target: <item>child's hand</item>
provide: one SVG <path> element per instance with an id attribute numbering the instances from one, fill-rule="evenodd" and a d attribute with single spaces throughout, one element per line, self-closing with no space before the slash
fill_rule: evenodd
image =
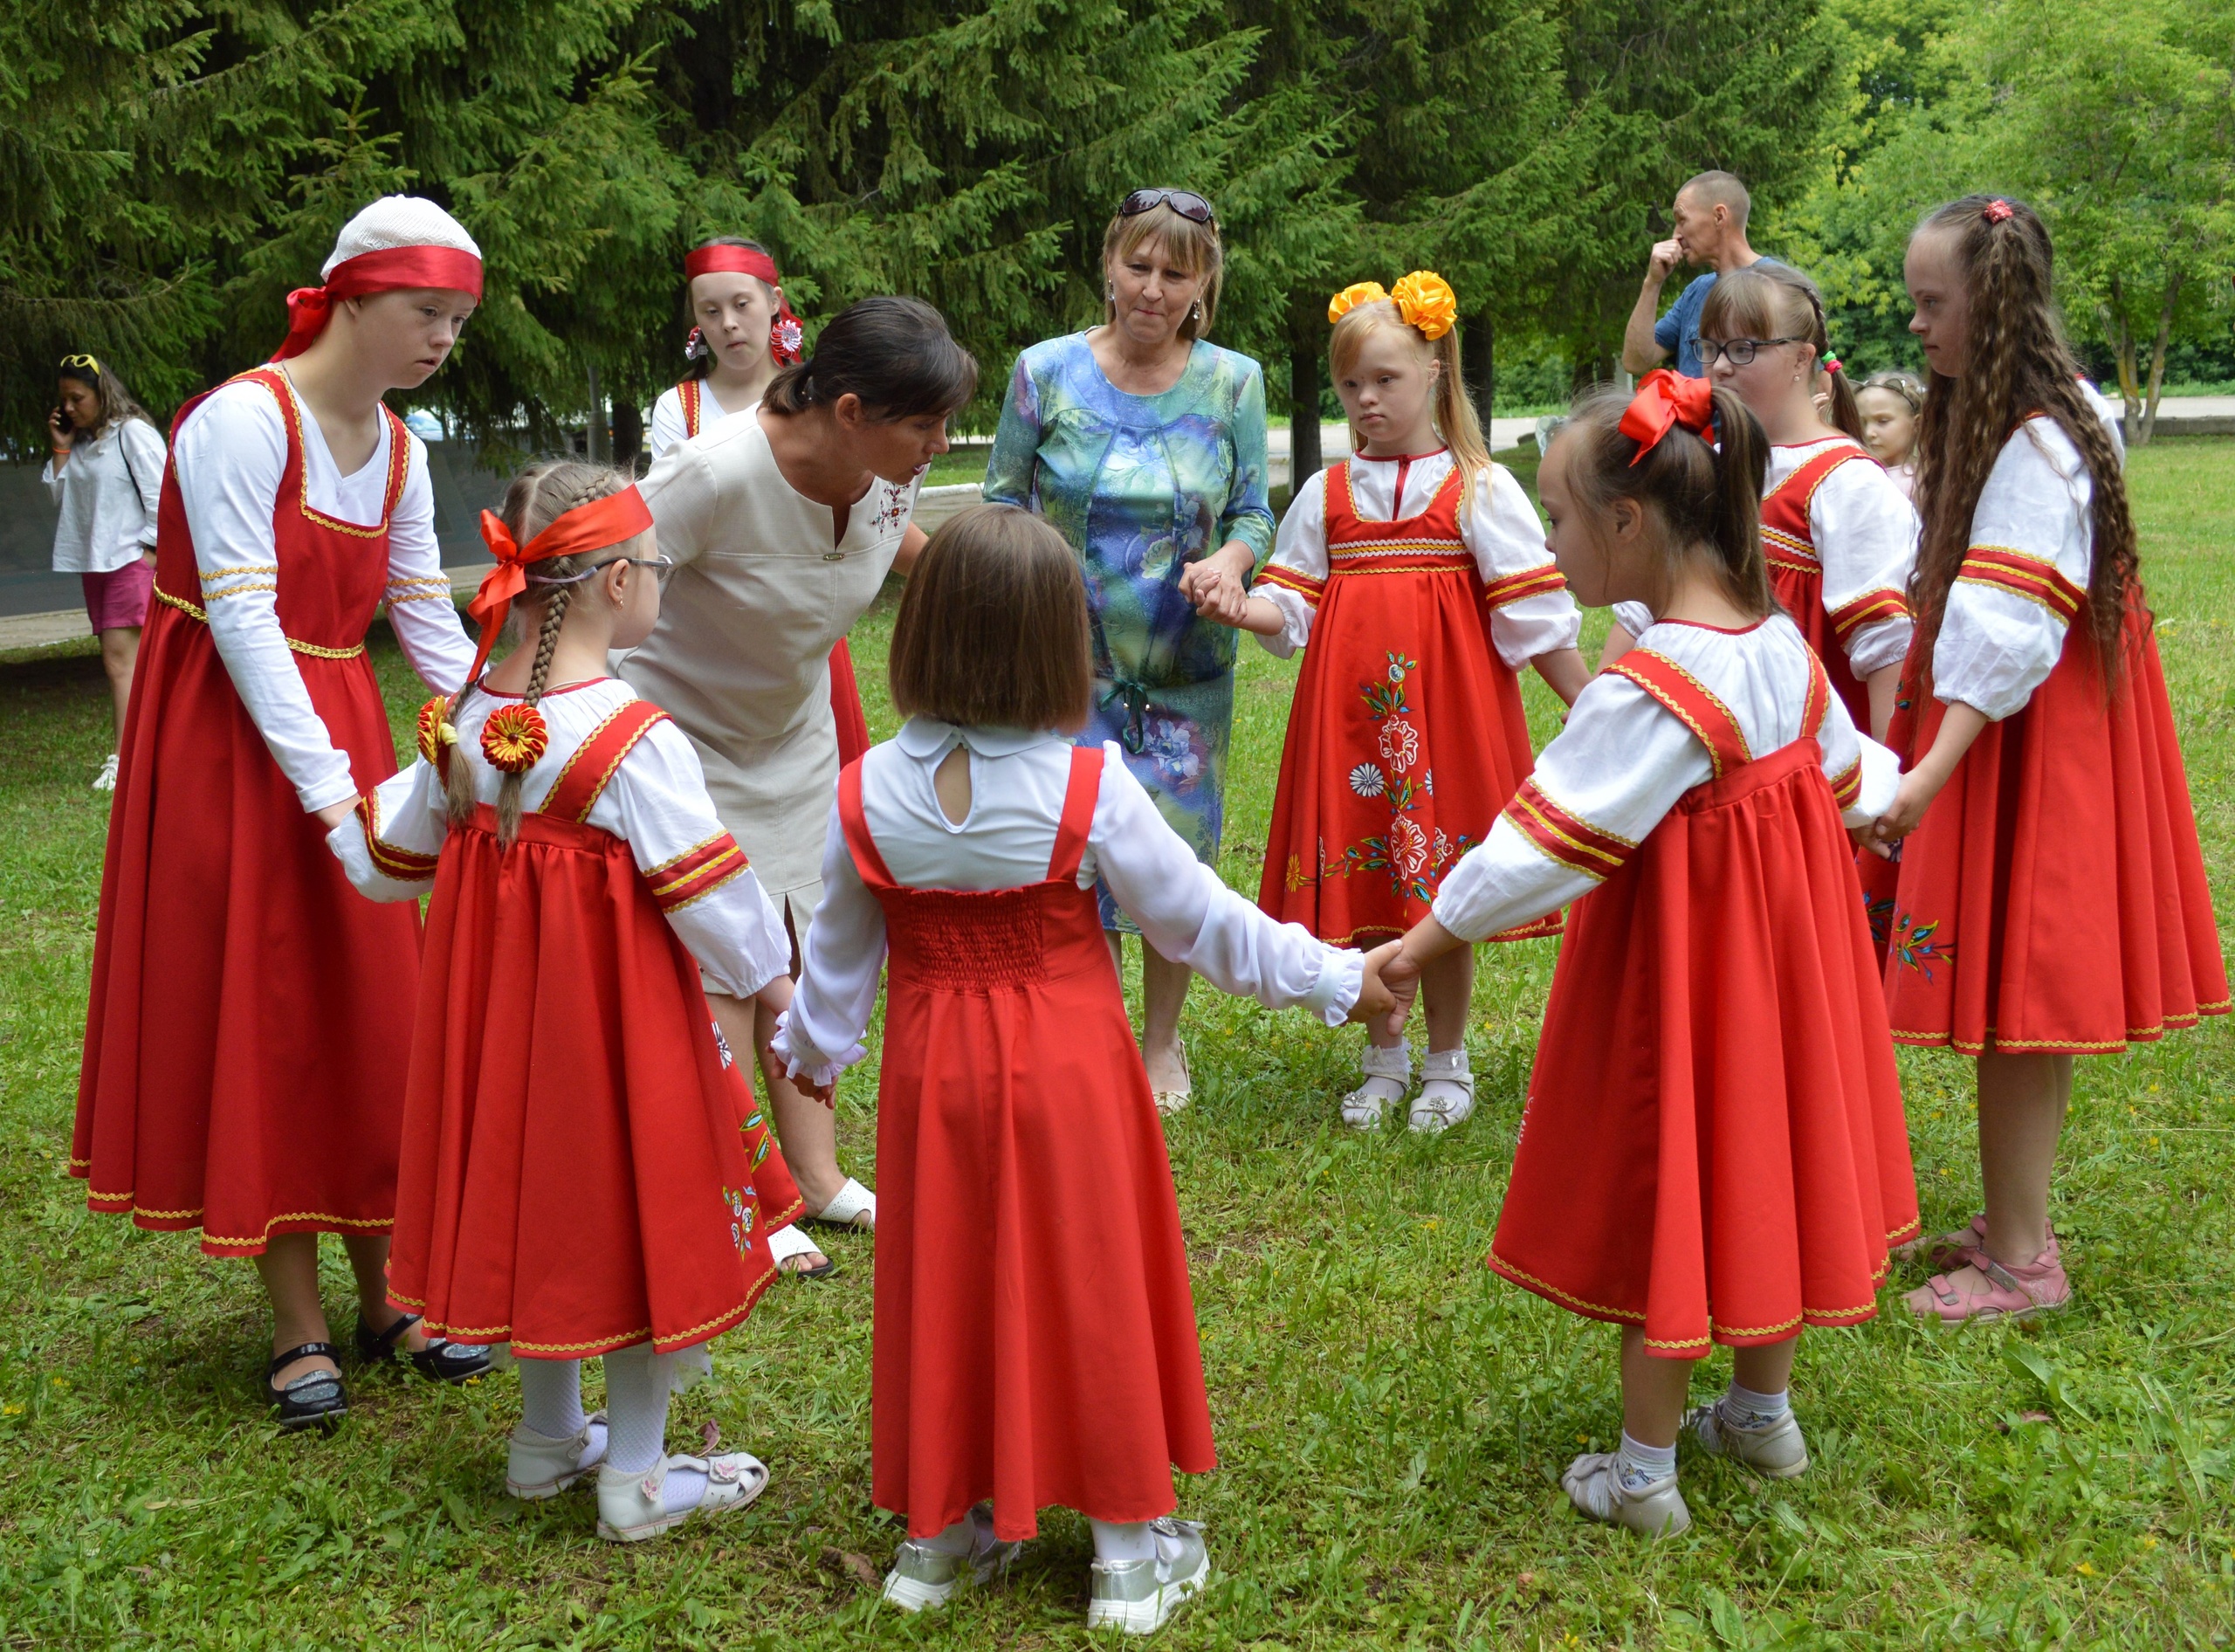
<path id="1" fill-rule="evenodd" d="M 1882 859 L 1892 860 L 1893 849 L 1878 841 L 1874 835 L 1877 823 L 1873 823 L 1849 829 L 1848 836 L 1857 849 L 1867 851 Z"/>
<path id="2" fill-rule="evenodd" d="M 1922 767 L 1902 774 L 1893 802 L 1870 829 L 1879 845 L 1891 847 L 1915 829 L 1943 783 L 1939 776 Z"/>
<path id="3" fill-rule="evenodd" d="M 829 1110 L 835 1110 L 836 1078 L 820 1084 L 799 1081 L 795 1081 L 803 1092 Z"/>
<path id="4" fill-rule="evenodd" d="M 1401 950 L 1401 940 L 1389 942 L 1367 953 L 1364 957 L 1358 995 L 1346 1018 L 1353 1023 L 1367 1024 L 1388 1015 L 1394 1007 L 1394 997 L 1379 975 L 1380 967 L 1394 959 Z"/>
<path id="5" fill-rule="evenodd" d="M 1386 989 L 1393 1002 L 1386 1023 L 1386 1032 L 1400 1037 L 1418 993 L 1421 970 L 1420 962 L 1404 948 L 1402 941 L 1394 944 L 1399 951 L 1380 965 L 1378 972 L 1380 983 Z M 1379 959 L 1385 948 L 1372 955 Z"/>

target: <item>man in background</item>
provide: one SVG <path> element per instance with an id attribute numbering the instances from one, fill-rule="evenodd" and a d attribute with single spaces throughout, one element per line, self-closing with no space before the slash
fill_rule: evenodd
<path id="1" fill-rule="evenodd" d="M 1708 293 L 1721 274 L 1764 261 L 1749 244 L 1745 231 L 1751 198 L 1741 180 L 1727 171 L 1706 171 L 1690 179 L 1676 193 L 1674 210 L 1674 236 L 1654 245 L 1647 272 L 1625 331 L 1622 365 L 1633 375 L 1641 375 L 1674 356 L 1675 370 L 1688 377 L 1706 375 L 1698 351 L 1699 317 Z M 1679 261 L 1708 270 L 1687 285 L 1666 315 L 1657 315 L 1664 284 Z"/>

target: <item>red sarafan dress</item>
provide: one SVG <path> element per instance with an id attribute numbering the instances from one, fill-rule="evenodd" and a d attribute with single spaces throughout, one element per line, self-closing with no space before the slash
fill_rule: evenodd
<path id="1" fill-rule="evenodd" d="M 1309 485 L 1283 523 L 1279 545 L 1256 584 L 1281 607 L 1288 626 L 1269 648 L 1308 648 L 1290 708 L 1258 901 L 1269 916 L 1300 924 L 1330 944 L 1369 946 L 1404 933 L 1427 915 L 1444 872 L 1483 837 L 1531 766 L 1531 748 L 1519 682 L 1502 644 L 1519 658 L 1574 644 L 1579 622 L 1531 507 L 1509 474 L 1496 465 L 1468 501 L 1448 452 L 1419 458 L 1339 461 Z M 1358 495 L 1366 477 L 1401 512 L 1407 486 L 1426 503 L 1413 514 L 1379 520 L 1361 515 Z M 1557 912 L 1491 939 L 1504 940 L 1558 933 Z"/>
<path id="2" fill-rule="evenodd" d="M 1974 511 L 1970 548 L 1950 591 L 1929 670 L 1914 656 L 1903 678 L 1917 757 L 1931 750 L 1950 701 L 1968 703 L 1991 718 L 1903 845 L 1891 906 L 1885 982 L 1895 1040 L 1977 1054 L 1985 1049 L 2080 1055 L 2116 1050 L 2230 1009 L 2229 988 L 2175 724 L 2149 616 L 2139 589 L 2130 594 L 2119 679 L 2108 691 L 2081 621 L 2092 560 L 2092 489 L 2080 453 L 2050 417 L 2032 416 L 2008 438 Z"/>
<path id="3" fill-rule="evenodd" d="M 911 1535 L 934 1535 L 989 1496 L 1002 1538 L 1035 1536 L 1038 1508 L 1061 1504 L 1111 1523 L 1153 1519 L 1175 1507 L 1170 1470 L 1207 1473 L 1214 1458 L 1186 1261 L 1164 1139 L 1092 892 L 1076 883 L 1106 760 L 1103 749 L 1077 747 L 1046 879 L 1026 886 L 981 891 L 910 888 L 896 884 L 868 830 L 858 763 L 841 771 L 839 814 L 854 867 L 883 910 L 890 953 L 878 1097 L 879 1209 L 872 1408 L 873 1500 L 907 1517 Z"/>
<path id="4" fill-rule="evenodd" d="M 1540 1039 L 1513 1171 L 1487 1265 L 1516 1284 L 1585 1316 L 1641 1326 L 1650 1353 L 1700 1359 L 1712 1346 L 1767 1343 L 1870 1317 L 1890 1247 L 1915 1233 L 1917 1212 L 1894 1053 L 1860 903 L 1842 809 L 1883 809 L 1896 782 L 1889 754 L 1863 743 L 1791 622 L 1779 616 L 1742 632 L 1661 623 L 1587 689 L 1486 846 L 1448 879 L 1436 916 L 1463 936 L 1576 891 Z"/>
<path id="5" fill-rule="evenodd" d="M 446 823 L 440 774 L 423 761 L 361 802 L 356 822 L 336 831 L 336 849 L 368 894 L 408 899 L 433 880 L 405 1105 L 389 1297 L 438 1333 L 480 1343 L 508 1342 L 518 1357 L 574 1359 L 650 1340 L 663 1353 L 709 1339 L 741 1321 L 775 1273 L 765 1234 L 792 1219 L 801 1202 L 742 1074 L 712 1022 L 700 984 L 700 964 L 672 921 L 677 912 L 741 899 L 762 981 L 786 963 L 780 923 L 705 796 L 688 753 L 639 781 L 622 820 L 680 841 L 712 833 L 647 873 L 644 849 L 591 822 L 602 797 L 666 713 L 609 679 L 546 697 L 556 777 L 505 848 L 486 802 L 464 825 Z M 492 781 L 474 743 L 485 719 L 517 701 L 478 692 L 465 699 L 448 761 L 471 761 Z"/>
<path id="6" fill-rule="evenodd" d="M 386 1234 L 391 1222 L 409 1028 L 419 963 L 416 912 L 370 905 L 356 895 L 251 715 L 211 637 L 177 471 L 177 439 L 206 394 L 180 410 L 159 505 L 156 596 L 141 642 L 107 838 L 71 1170 L 89 1181 L 89 1208 L 128 1215 L 143 1229 L 201 1231 L 210 1256 L 255 1256 L 279 1231 Z M 269 389 L 285 415 L 287 451 L 271 526 L 272 566 L 236 571 L 274 584 L 277 615 L 312 706 L 361 791 L 395 771 L 389 724 L 363 640 L 390 582 L 389 524 L 405 485 L 411 444 L 399 421 L 388 412 L 389 465 L 381 522 L 346 523 L 310 507 L 298 407 L 277 369 L 240 375 Z"/>
<path id="7" fill-rule="evenodd" d="M 870 742 L 849 641 L 842 636 L 834 645 L 829 657 L 832 706 L 841 764 L 856 761 L 868 748 Z M 694 377 L 683 380 L 675 386 L 686 437 L 697 437 L 701 431 L 705 409 L 704 382 Z M 746 416 L 757 410 L 758 405 L 730 416 Z"/>
<path id="8" fill-rule="evenodd" d="M 1843 436 L 1831 440 L 1773 448 L 1770 485 L 1761 504 L 1762 537 L 1774 593 L 1825 665 L 1833 687 L 1860 728 L 1870 728 L 1868 694 L 1862 677 L 1900 662 L 1908 637 L 1906 588 L 1915 561 L 1919 527 L 1914 507 L 1877 462 L 1858 444 Z"/>

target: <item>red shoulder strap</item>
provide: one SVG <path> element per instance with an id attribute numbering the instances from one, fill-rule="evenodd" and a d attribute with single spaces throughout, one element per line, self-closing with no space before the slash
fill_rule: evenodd
<path id="1" fill-rule="evenodd" d="M 1686 724 L 1707 748 L 1717 779 L 1751 761 L 1752 754 L 1733 713 L 1714 693 L 1673 658 L 1650 649 L 1633 647 L 1606 669 L 1632 681 Z"/>
<path id="2" fill-rule="evenodd" d="M 1349 461 L 1344 459 L 1327 467 L 1324 478 L 1323 533 L 1331 544 L 1356 528 L 1358 520 L 1351 497 Z"/>
<path id="3" fill-rule="evenodd" d="M 382 403 L 381 410 L 389 425 L 391 440 L 389 475 L 384 495 L 382 522 L 389 521 L 398 506 L 408 478 L 410 445 L 408 429 L 401 419 Z"/>
<path id="4" fill-rule="evenodd" d="M 857 872 L 865 885 L 873 890 L 897 886 L 870 834 L 863 812 L 861 769 L 863 759 L 857 759 L 842 767 L 838 784 L 839 809 L 842 829 Z"/>
<path id="5" fill-rule="evenodd" d="M 695 437 L 700 432 L 702 384 L 694 376 L 680 382 L 677 387 L 685 426 L 686 437 Z"/>
<path id="6" fill-rule="evenodd" d="M 1832 691 L 1826 671 L 1819 657 L 1812 648 L 1808 650 L 1810 678 L 1804 710 L 1801 731 L 1804 736 L 1812 738 L 1819 737 L 1827 716 Z"/>
<path id="7" fill-rule="evenodd" d="M 629 750 L 656 725 L 667 719 L 667 713 L 647 699 L 636 699 L 622 706 L 598 726 L 570 758 L 537 812 L 555 818 L 582 823 Z"/>
<path id="8" fill-rule="evenodd" d="M 1840 445 L 1815 456 L 1793 471 L 1764 498 L 1761 506 L 1763 524 L 1813 546 L 1809 523 L 1809 511 L 1813 493 L 1831 473 L 1844 464 L 1859 459 L 1877 463 L 1860 447 Z"/>
<path id="9" fill-rule="evenodd" d="M 1065 800 L 1052 850 L 1047 878 L 1050 882 L 1075 878 L 1087 843 L 1107 757 L 1097 742 L 1073 747 Z"/>

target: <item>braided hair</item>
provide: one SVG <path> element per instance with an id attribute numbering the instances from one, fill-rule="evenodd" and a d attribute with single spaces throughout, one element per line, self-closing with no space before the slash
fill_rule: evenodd
<path id="1" fill-rule="evenodd" d="M 530 466 L 512 479 L 499 514 L 516 540 L 524 545 L 567 511 L 628 488 L 633 478 L 610 468 L 570 461 L 547 461 Z M 515 603 L 506 626 L 514 644 L 526 644 L 528 624 L 534 624 L 534 650 L 523 704 L 534 708 L 545 692 L 554 655 L 579 582 L 592 568 L 597 554 L 586 553 L 535 561 L 526 572 L 530 591 Z M 478 803 L 470 763 L 453 757 L 444 775 L 448 816 L 455 825 L 471 820 Z M 506 772 L 495 804 L 499 844 L 507 847 L 518 837 L 525 772 Z M 450 699 L 444 720 L 455 726 L 468 698 L 480 685 L 469 682 Z"/>
<path id="2" fill-rule="evenodd" d="M 2108 685 L 2116 689 L 2124 665 L 2121 642 L 2129 601 L 2139 602 L 2138 544 L 2117 452 L 2108 433 L 2080 388 L 2078 366 L 2060 325 L 2053 298 L 2053 257 L 2049 233 L 2033 209 L 2016 200 L 1972 194 L 1927 214 L 1914 234 L 1950 237 L 1968 302 L 1968 340 L 1962 377 L 1930 373 L 1916 440 L 1916 497 L 1923 533 L 1909 594 L 1923 658 L 1929 661 L 1950 591 L 1970 547 L 1972 517 L 1997 458 L 2024 420 L 2037 414 L 2053 419 L 2080 452 L 2090 477 L 2093 546 L 2086 613 L 2077 620 Z"/>

